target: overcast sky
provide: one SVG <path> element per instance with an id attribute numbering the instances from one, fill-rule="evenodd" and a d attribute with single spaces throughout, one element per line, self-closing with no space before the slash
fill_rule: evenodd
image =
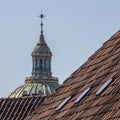
<path id="1" fill-rule="evenodd" d="M 32 66 L 32 62 L 31 53 L 38 40 L 40 33 L 40 20 L 37 16 L 41 13 L 41 9 L 46 17 L 44 19 L 44 32 L 45 40 L 50 48 L 53 54 L 52 61 L 52 72 L 54 77 L 59 77 L 59 82 L 62 84 L 63 81 L 86 61 L 97 49 L 101 47 L 103 43 L 109 39 L 113 34 L 119 30 L 120 26 L 120 0 L 1 0 L 0 3 L 0 97 L 6 97 L 15 89 L 24 83 L 25 77 L 31 76 Z"/>

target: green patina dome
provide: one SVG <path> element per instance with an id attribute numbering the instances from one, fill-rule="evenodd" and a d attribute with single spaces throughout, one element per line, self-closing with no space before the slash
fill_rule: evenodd
<path id="1" fill-rule="evenodd" d="M 43 34 L 41 34 L 38 42 L 33 50 L 33 53 L 46 54 L 51 54 L 51 52 L 44 39 L 44 38 Z"/>
<path id="2" fill-rule="evenodd" d="M 40 83 L 26 83 L 22 85 L 12 92 L 9 96 L 11 98 L 16 98 L 25 96 L 36 95 L 45 96 L 49 96 L 53 91 L 54 93 L 54 91 L 59 85 L 60 84 L 50 82 L 44 83 L 46 82 L 42 82 Z"/>

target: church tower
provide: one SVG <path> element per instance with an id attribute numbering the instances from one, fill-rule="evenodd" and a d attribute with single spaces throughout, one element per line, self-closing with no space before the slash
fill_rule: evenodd
<path id="1" fill-rule="evenodd" d="M 34 95 L 49 96 L 59 85 L 58 78 L 52 76 L 51 67 L 51 60 L 52 54 L 50 50 L 50 49 L 45 41 L 43 33 L 43 20 L 44 16 L 42 13 L 39 17 L 41 18 L 41 25 L 40 23 L 41 29 L 40 36 L 38 41 L 33 51 L 31 57 L 32 55 L 32 76 L 30 77 L 26 77 L 25 82 L 24 84 L 19 87 L 9 95 L 10 98 L 17 97 L 27 96 Z"/>

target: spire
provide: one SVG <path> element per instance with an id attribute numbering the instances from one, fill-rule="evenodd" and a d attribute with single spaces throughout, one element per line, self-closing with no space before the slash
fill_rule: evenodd
<path id="1" fill-rule="evenodd" d="M 41 13 L 38 17 L 42 18 L 41 19 L 41 25 L 40 23 L 41 29 L 41 34 L 43 34 L 43 18 L 45 17 L 42 12 L 41 10 Z"/>
<path id="2" fill-rule="evenodd" d="M 45 43 L 43 32 L 43 18 L 45 17 L 42 12 L 41 10 L 41 14 L 37 17 L 40 17 L 41 21 L 40 25 L 41 29 L 41 30 L 40 34 L 41 32 L 40 36 L 38 44 L 40 42 L 41 43 Z"/>

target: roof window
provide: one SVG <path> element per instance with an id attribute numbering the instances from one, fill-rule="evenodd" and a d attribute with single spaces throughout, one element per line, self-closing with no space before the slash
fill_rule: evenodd
<path id="1" fill-rule="evenodd" d="M 75 100 L 75 103 L 79 102 L 90 90 L 91 88 L 90 87 L 88 88 L 82 92 L 80 96 Z"/>
<path id="2" fill-rule="evenodd" d="M 112 81 L 112 79 L 111 79 L 107 81 L 106 81 L 101 88 L 97 91 L 95 95 L 98 95 L 102 93 L 108 86 Z"/>
<path id="3" fill-rule="evenodd" d="M 57 110 L 61 109 L 71 98 L 71 96 L 67 97 L 56 109 Z"/>

